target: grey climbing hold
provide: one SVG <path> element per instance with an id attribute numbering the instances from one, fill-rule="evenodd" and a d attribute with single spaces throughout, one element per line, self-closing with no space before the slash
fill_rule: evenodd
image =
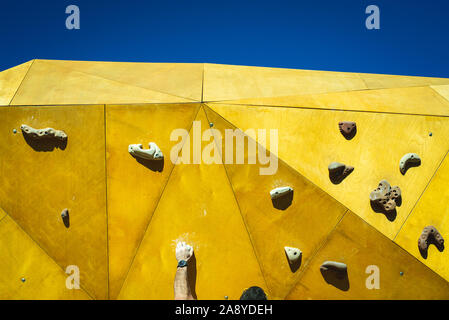
<path id="1" fill-rule="evenodd" d="M 274 189 L 270 191 L 270 194 L 273 205 L 276 209 L 284 210 L 288 208 L 291 204 L 293 199 L 293 190 L 291 187 L 287 186 L 285 187 L 279 187 Z"/>
<path id="2" fill-rule="evenodd" d="M 287 247 L 287 245 L 284 249 L 287 256 L 288 260 L 290 264 L 294 264 L 301 258 L 302 252 L 297 248 L 291 247 Z"/>
<path id="3" fill-rule="evenodd" d="M 128 147 L 128 152 L 134 157 L 141 158 L 149 160 L 161 160 L 164 158 L 163 154 L 158 146 L 154 142 L 150 142 L 149 145 L 149 149 L 143 149 L 143 148 L 142 144 L 130 144 Z"/>
<path id="4" fill-rule="evenodd" d="M 336 162 L 332 162 L 328 167 L 329 173 L 329 177 L 332 183 L 334 184 L 338 184 L 342 182 L 347 176 L 353 172 L 354 168 L 355 167 L 345 165 L 345 164 L 340 163 Z"/>
<path id="5" fill-rule="evenodd" d="M 320 271 L 323 277 L 328 284 L 332 285 L 341 290 L 345 291 L 349 290 L 349 281 L 347 269 L 347 265 L 343 263 L 339 262 L 331 261 L 325 261 L 320 267 Z"/>
<path id="6" fill-rule="evenodd" d="M 421 160 L 419 156 L 415 153 L 406 153 L 400 160 L 399 165 L 400 171 L 404 176 L 408 169 L 412 167 L 416 167 L 421 165 Z"/>
<path id="7" fill-rule="evenodd" d="M 61 217 L 66 228 L 69 228 L 70 226 L 69 212 L 67 208 L 65 209 L 61 212 Z"/>
<path id="8" fill-rule="evenodd" d="M 46 139 L 54 138 L 63 141 L 67 140 L 67 135 L 64 131 L 51 128 L 37 129 L 35 129 L 27 125 L 23 124 L 22 123 L 21 128 L 23 134 L 35 140 Z"/>
<path id="9" fill-rule="evenodd" d="M 444 240 L 440 233 L 438 231 L 434 226 L 428 226 L 423 229 L 423 230 L 421 235 L 418 240 L 418 246 L 421 256 L 425 259 L 427 259 L 428 251 L 428 247 L 432 244 L 434 244 L 441 253 L 444 249 Z"/>

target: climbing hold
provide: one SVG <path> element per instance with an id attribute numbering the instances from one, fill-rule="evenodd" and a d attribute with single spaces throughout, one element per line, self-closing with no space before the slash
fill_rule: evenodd
<path id="1" fill-rule="evenodd" d="M 67 135 L 64 131 L 51 128 L 39 129 L 35 129 L 27 125 L 23 124 L 22 123 L 21 128 L 22 132 L 27 136 L 33 139 L 39 140 L 42 139 L 49 139 L 54 138 L 59 140 L 64 141 L 67 139 Z"/>
<path id="2" fill-rule="evenodd" d="M 337 184 L 341 183 L 354 169 L 355 168 L 351 166 L 347 166 L 344 164 L 336 162 L 332 162 L 328 167 L 329 173 L 329 177 L 332 183 Z"/>
<path id="3" fill-rule="evenodd" d="M 342 121 L 344 122 L 339 122 L 339 127 L 340 131 L 344 137 L 348 140 L 352 139 L 356 134 L 357 130 L 356 123 L 354 122 L 346 121 Z"/>
<path id="4" fill-rule="evenodd" d="M 428 248 L 430 244 L 434 244 L 441 253 L 444 249 L 444 239 L 434 226 L 428 226 L 423 229 L 423 230 L 421 235 L 418 240 L 418 247 L 422 257 L 425 259 L 427 258 L 428 250 Z"/>
<path id="5" fill-rule="evenodd" d="M 67 229 L 70 226 L 69 213 L 68 209 L 64 209 L 61 213 L 61 217 L 63 221 L 63 222 Z"/>
<path id="6" fill-rule="evenodd" d="M 297 248 L 289 247 L 285 246 L 284 249 L 287 256 L 288 260 L 290 264 L 294 264 L 301 258 L 302 252 Z"/>
<path id="7" fill-rule="evenodd" d="M 349 289 L 349 282 L 347 270 L 347 265 L 343 263 L 339 262 L 329 261 L 325 261 L 320 267 L 320 271 L 323 277 L 327 283 L 332 285 L 341 290 L 346 291 Z"/>
<path id="8" fill-rule="evenodd" d="M 129 153 L 134 157 L 143 158 L 143 159 L 152 160 L 162 160 L 164 156 L 160 149 L 154 142 L 150 142 L 149 145 L 149 149 L 143 149 L 142 144 L 130 144 L 128 148 Z"/>
<path id="9" fill-rule="evenodd" d="M 405 174 L 409 168 L 414 167 L 420 166 L 421 164 L 421 160 L 419 156 L 415 153 L 406 153 L 401 159 L 399 164 L 400 170 L 400 171 L 404 176 Z"/>
<path id="10" fill-rule="evenodd" d="M 376 189 L 370 193 L 370 200 L 374 210 L 378 209 L 382 212 L 391 212 L 395 210 L 396 206 L 400 206 L 401 202 L 401 189 L 397 186 L 391 188 L 390 184 L 386 180 L 382 180 Z"/>
<path id="11" fill-rule="evenodd" d="M 293 199 L 293 190 L 292 188 L 287 186 L 288 187 L 279 187 L 274 189 L 270 191 L 270 195 L 272 200 L 273 206 L 278 209 L 283 210 L 287 209 L 291 204 Z"/>

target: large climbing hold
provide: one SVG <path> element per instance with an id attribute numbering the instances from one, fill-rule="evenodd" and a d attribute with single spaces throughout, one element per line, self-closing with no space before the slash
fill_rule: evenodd
<path id="1" fill-rule="evenodd" d="M 54 138 L 59 140 L 64 141 L 67 139 L 67 135 L 64 131 L 51 128 L 37 129 L 35 129 L 27 125 L 23 124 L 22 123 L 21 128 L 21 129 L 24 135 L 32 139 L 36 140 L 49 139 Z"/>
<path id="2" fill-rule="evenodd" d="M 355 167 L 345 165 L 345 164 L 340 163 L 336 162 L 332 162 L 328 167 L 329 173 L 329 177 L 332 183 L 337 184 L 341 183 L 347 176 L 353 172 L 354 168 Z"/>
<path id="3" fill-rule="evenodd" d="M 287 245 L 284 249 L 287 256 L 288 260 L 291 265 L 295 264 L 301 258 L 302 252 L 297 248 L 291 247 L 287 247 Z"/>
<path id="4" fill-rule="evenodd" d="M 343 122 L 339 122 L 339 129 L 342 135 L 348 140 L 350 140 L 356 135 L 357 129 L 356 123 L 351 121 L 341 121 Z"/>
<path id="5" fill-rule="evenodd" d="M 270 194 L 273 205 L 276 209 L 284 210 L 288 208 L 291 204 L 293 199 L 293 190 L 291 187 L 287 186 L 285 187 L 279 187 L 274 189 L 270 191 Z"/>
<path id="6" fill-rule="evenodd" d="M 320 267 L 320 271 L 323 277 L 327 283 L 332 285 L 341 290 L 346 291 L 349 289 L 349 281 L 347 269 L 347 265 L 343 263 L 339 262 L 331 261 L 325 261 Z"/>
<path id="7" fill-rule="evenodd" d="M 416 167 L 421 165 L 421 160 L 419 156 L 415 153 L 406 153 L 401 159 L 399 165 L 400 171 L 404 176 L 405 174 L 409 168 L 414 167 Z"/>
<path id="8" fill-rule="evenodd" d="M 378 210 L 382 212 L 387 213 L 391 212 L 395 210 L 396 206 L 400 206 L 401 202 L 401 192 L 400 187 L 396 186 L 392 188 L 387 180 L 382 180 L 376 189 L 370 193 L 370 198 L 371 204 L 374 210 Z"/>
<path id="9" fill-rule="evenodd" d="M 427 258 L 428 252 L 428 247 L 432 244 L 434 244 L 441 253 L 444 249 L 444 239 L 434 226 L 428 226 L 424 228 L 422 233 L 418 240 L 418 246 L 421 256 L 425 259 Z"/>
<path id="10" fill-rule="evenodd" d="M 143 149 L 143 148 L 142 144 L 130 144 L 128 148 L 128 151 L 133 157 L 140 158 L 148 160 L 162 160 L 164 156 L 159 147 L 154 142 L 150 142 L 149 145 L 149 149 Z"/>

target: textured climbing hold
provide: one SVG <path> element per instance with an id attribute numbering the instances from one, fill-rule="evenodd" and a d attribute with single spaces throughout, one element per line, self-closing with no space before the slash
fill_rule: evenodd
<path id="1" fill-rule="evenodd" d="M 288 208 L 291 204 L 293 199 L 293 190 L 291 187 L 285 186 L 287 187 L 279 187 L 274 189 L 270 191 L 270 195 L 272 200 L 273 206 L 277 209 L 284 210 Z"/>
<path id="2" fill-rule="evenodd" d="M 414 167 L 416 167 L 421 165 L 421 160 L 419 156 L 415 153 L 406 153 L 401 159 L 399 163 L 400 171 L 404 176 L 405 174 L 409 168 Z"/>
<path id="3" fill-rule="evenodd" d="M 154 142 L 150 142 L 149 145 L 149 149 L 143 149 L 143 148 L 142 144 L 130 144 L 128 148 L 129 153 L 133 156 L 139 158 L 141 158 L 149 160 L 162 160 L 164 156 L 160 149 Z"/>
<path id="4" fill-rule="evenodd" d="M 345 165 L 345 164 L 340 163 L 336 162 L 332 162 L 328 167 L 329 173 L 329 177 L 332 183 L 337 184 L 341 183 L 349 174 L 353 172 L 354 168 L 355 167 Z"/>
<path id="5" fill-rule="evenodd" d="M 67 228 L 71 226 L 70 225 L 69 213 L 68 209 L 64 209 L 61 213 L 61 217 L 64 224 Z"/>
<path id="6" fill-rule="evenodd" d="M 284 249 L 288 259 L 289 263 L 292 264 L 296 263 L 301 257 L 302 253 L 298 248 L 290 247 L 285 246 Z"/>
<path id="7" fill-rule="evenodd" d="M 352 139 L 356 134 L 357 130 L 357 127 L 355 122 L 347 121 L 341 121 L 343 122 L 339 122 L 339 129 L 342 135 L 348 140 Z"/>
<path id="8" fill-rule="evenodd" d="M 27 125 L 23 124 L 22 123 L 21 128 L 22 132 L 27 136 L 31 138 L 36 140 L 45 139 L 49 139 L 54 138 L 59 140 L 64 141 L 67 139 L 67 135 L 64 131 L 51 128 L 37 129 L 35 129 Z"/>
<path id="9" fill-rule="evenodd" d="M 418 240 L 418 246 L 421 256 L 425 259 L 427 258 L 428 252 L 428 247 L 432 244 L 434 244 L 441 253 L 444 249 L 444 239 L 434 226 L 428 226 L 423 229 L 423 230 L 421 235 Z"/>
<path id="10" fill-rule="evenodd" d="M 390 212 L 395 210 L 396 206 L 400 206 L 401 202 L 401 192 L 400 187 L 396 186 L 392 188 L 387 180 L 382 180 L 376 189 L 370 193 L 370 200 L 374 210 L 378 210 L 382 212 Z"/>
<path id="11" fill-rule="evenodd" d="M 343 263 L 339 262 L 331 261 L 325 261 L 320 267 L 320 271 L 323 277 L 327 283 L 332 285 L 341 290 L 346 291 L 349 289 L 349 282 L 347 270 L 347 265 Z"/>

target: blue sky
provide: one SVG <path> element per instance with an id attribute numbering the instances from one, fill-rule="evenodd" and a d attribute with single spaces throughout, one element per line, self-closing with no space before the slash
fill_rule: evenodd
<path id="1" fill-rule="evenodd" d="M 2 1 L 0 5 L 0 37 L 2 45 L 0 52 L 0 71 L 35 58 L 49 59 L 108 61 L 154 62 L 202 62 L 320 70 L 449 77 L 449 0 L 410 1 L 402 0 L 325 0 L 295 1 L 277 0 L 273 1 L 233 0 L 222 1 L 184 0 L 133 0 L 43 1 Z M 81 30 L 66 30 L 65 25 L 66 16 L 65 9 L 70 4 L 78 5 L 81 13 Z M 372 3 L 380 8 L 380 30 L 367 30 L 365 26 L 365 8 Z"/>

